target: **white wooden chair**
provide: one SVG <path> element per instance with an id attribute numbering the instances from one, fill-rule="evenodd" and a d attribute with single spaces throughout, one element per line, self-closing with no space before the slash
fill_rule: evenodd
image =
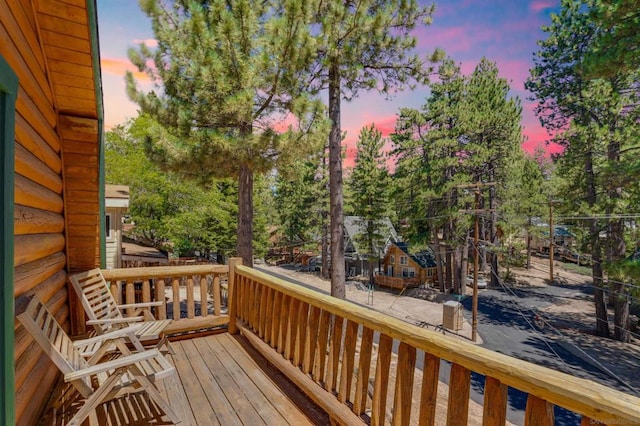
<path id="1" fill-rule="evenodd" d="M 170 353 L 174 353 L 164 335 L 164 329 L 171 323 L 172 319 L 156 320 L 149 309 L 154 306 L 160 306 L 163 301 L 118 305 L 110 291 L 106 281 L 100 270 L 96 268 L 89 271 L 74 274 L 69 276 L 71 282 L 77 295 L 80 299 L 88 318 L 87 325 L 93 325 L 99 335 L 118 328 L 136 323 L 141 323 L 135 334 L 137 338 L 132 341 L 137 350 L 144 350 L 143 344 L 148 340 L 159 341 L 157 347 L 165 346 Z M 126 317 L 122 314 L 121 309 L 133 309 L 136 316 Z"/>
<path id="2" fill-rule="evenodd" d="M 132 354 L 122 340 L 123 336 L 133 332 L 136 327 L 117 330 L 85 340 L 79 344 L 74 344 L 46 307 L 37 297 L 33 296 L 25 310 L 16 317 L 63 374 L 65 382 L 71 383 L 84 399 L 84 403 L 67 425 L 80 425 L 102 403 L 133 392 L 144 390 L 176 425 L 182 422 L 158 391 L 153 382 L 175 374 L 176 370 L 156 348 Z M 98 344 L 116 345 L 122 352 L 122 356 L 105 362 L 98 363 L 101 350 L 97 350 L 95 355 L 89 360 L 85 360 L 77 346 Z"/>

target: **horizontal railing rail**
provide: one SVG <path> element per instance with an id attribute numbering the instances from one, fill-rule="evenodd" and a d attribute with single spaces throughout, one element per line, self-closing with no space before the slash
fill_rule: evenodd
<path id="1" fill-rule="evenodd" d="M 226 309 L 226 284 L 229 267 L 224 265 L 192 265 L 190 266 L 169 266 L 145 267 L 102 270 L 103 275 L 110 284 L 111 291 L 118 304 L 126 304 L 156 302 L 163 302 L 154 308 L 155 319 L 174 319 L 173 323 L 165 331 L 171 333 L 219 326 L 227 324 L 229 319 Z M 133 315 L 135 310 L 131 309 L 126 314 Z"/>
<path id="2" fill-rule="evenodd" d="M 252 335 L 249 340 L 264 348 L 289 376 L 308 393 L 315 393 L 321 388 L 327 395 L 316 400 L 328 407 L 326 397 L 333 398 L 341 407 L 329 413 L 334 421 L 341 424 L 351 423 L 355 418 L 369 419 L 372 425 L 384 424 L 388 418 L 393 424 L 432 424 L 437 416 L 446 416 L 448 424 L 467 424 L 472 371 L 485 376 L 483 411 L 483 425 L 505 425 L 508 386 L 528 394 L 524 424 L 550 425 L 554 423 L 553 406 L 559 406 L 582 416 L 582 424 L 640 424 L 640 399 L 595 383 L 488 350 L 458 339 L 443 336 L 358 305 L 307 289 L 244 266 L 235 266 L 235 272 L 230 278 L 230 333 L 237 327 L 246 334 Z M 452 362 L 446 413 L 436 413 L 440 360 Z M 415 368 L 418 354 L 424 357 L 422 372 Z M 314 387 L 305 386 L 306 381 L 313 381 Z"/>
<path id="3" fill-rule="evenodd" d="M 405 287 L 418 287 L 420 284 L 419 278 L 415 277 L 407 278 L 387 276 L 385 275 L 375 275 L 374 280 L 375 284 L 379 286 L 388 287 L 396 289 L 401 289 Z"/>

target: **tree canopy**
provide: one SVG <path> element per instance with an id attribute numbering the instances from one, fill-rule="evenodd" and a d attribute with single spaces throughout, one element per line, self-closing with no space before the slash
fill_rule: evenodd
<path id="1" fill-rule="evenodd" d="M 315 40 L 310 33 L 311 3 L 303 1 L 269 1 L 255 2 L 247 0 L 176 1 L 144 0 L 139 3 L 150 19 L 158 46 L 152 49 L 143 44 L 129 51 L 130 60 L 152 80 L 155 89 L 147 93 L 139 89 L 131 73 L 127 74 L 127 89 L 130 98 L 163 126 L 164 131 L 157 133 L 151 141 L 152 157 L 166 168 L 200 180 L 212 177 L 232 177 L 238 181 L 238 202 L 237 251 L 246 264 L 252 265 L 253 187 L 254 173 L 265 173 L 277 163 L 294 157 L 313 143 L 306 136 L 320 111 L 320 104 L 310 97 L 301 74 L 308 66 L 314 52 Z"/>
<path id="2" fill-rule="evenodd" d="M 629 71 L 640 68 L 640 11 L 640 0 L 627 0 L 623 1 L 609 0 L 592 0 L 588 3 L 590 8 L 590 18 L 596 25 L 598 29 L 592 44 L 580 65 L 580 71 L 587 78 L 604 78 L 613 76 L 622 70 Z"/>
<path id="3" fill-rule="evenodd" d="M 441 286 L 460 289 L 466 272 L 463 260 L 468 246 L 470 215 L 460 211 L 470 207 L 469 184 L 500 183 L 489 187 L 486 204 L 481 206 L 492 213 L 483 220 L 483 239 L 495 245 L 490 253 L 493 276 L 497 276 L 496 252 L 499 242 L 497 238 L 498 210 L 504 198 L 504 180 L 513 161 L 521 156 L 520 99 L 509 97 L 509 84 L 499 76 L 496 65 L 483 58 L 470 76 L 464 76 L 453 60 L 447 59 L 439 68 L 439 82 L 431 84 L 431 93 L 420 110 L 402 109 L 393 135 L 394 153 L 397 159 L 396 179 L 398 183 L 397 196 L 403 200 L 400 204 L 399 217 L 408 221 L 412 242 L 434 242 L 436 246 L 440 245 L 439 233 L 443 238 L 444 247 L 436 247 L 436 256 L 443 256 L 441 264 L 447 265 L 447 273 L 439 272 Z"/>
<path id="4" fill-rule="evenodd" d="M 235 237 L 234 221 L 237 211 L 234 207 L 235 194 L 223 192 L 224 183 L 211 181 L 206 189 L 202 187 L 193 185 L 171 172 L 165 173 L 145 156 L 145 137 L 152 122 L 149 117 L 141 116 L 107 132 L 105 139 L 105 166 L 107 183 L 128 185 L 130 189 L 130 206 L 128 211 L 135 226 L 132 233 L 159 248 L 171 250 L 179 255 L 187 255 L 196 251 L 230 254 Z"/>

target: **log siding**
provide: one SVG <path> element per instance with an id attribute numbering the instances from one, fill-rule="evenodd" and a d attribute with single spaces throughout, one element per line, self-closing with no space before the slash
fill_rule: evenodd
<path id="1" fill-rule="evenodd" d="M 101 193 L 102 159 L 101 136 L 102 116 L 95 11 L 95 0 L 78 0 L 71 5 L 69 1 L 0 0 L 0 68 L 0 93 L 6 92 L 5 80 L 10 69 L 17 79 L 10 108 L 2 108 L 3 123 L 11 123 L 10 134 L 4 132 L 2 140 L 15 141 L 2 146 L 3 203 L 2 214 L 4 234 L 2 247 L 3 275 L 3 326 L 4 349 L 2 366 L 3 387 L 0 391 L 0 424 L 34 424 L 39 417 L 57 377 L 57 370 L 25 331 L 14 323 L 14 306 L 20 307 L 31 294 L 37 294 L 54 314 L 67 331 L 74 331 L 74 315 L 79 311 L 69 300 L 66 278 L 68 272 L 89 269 L 100 265 L 100 226 L 103 209 L 100 201 Z"/>

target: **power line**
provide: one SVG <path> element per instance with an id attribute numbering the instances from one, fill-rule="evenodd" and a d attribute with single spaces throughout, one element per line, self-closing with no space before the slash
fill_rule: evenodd
<path id="1" fill-rule="evenodd" d="M 549 326 L 553 331 L 561 337 L 566 338 L 583 354 L 598 365 L 603 371 L 620 382 L 634 392 L 638 393 L 639 391 L 600 363 L 587 353 L 580 347 L 574 343 L 574 339 L 570 336 L 566 336 L 556 328 L 552 326 L 549 322 L 545 321 L 545 324 Z M 514 306 L 532 329 L 536 336 L 541 337 L 536 328 L 528 319 L 513 300 L 510 300 Z M 521 298 L 507 286 L 506 287 L 498 275 L 493 271 L 491 271 L 499 285 L 507 292 L 507 291 L 513 296 L 519 299 Z M 546 339 L 542 339 L 543 341 L 554 355 L 568 368 L 573 369 L 573 367 L 568 366 L 566 363 L 549 344 Z M 528 309 L 537 316 L 538 313 L 529 308 Z"/>

